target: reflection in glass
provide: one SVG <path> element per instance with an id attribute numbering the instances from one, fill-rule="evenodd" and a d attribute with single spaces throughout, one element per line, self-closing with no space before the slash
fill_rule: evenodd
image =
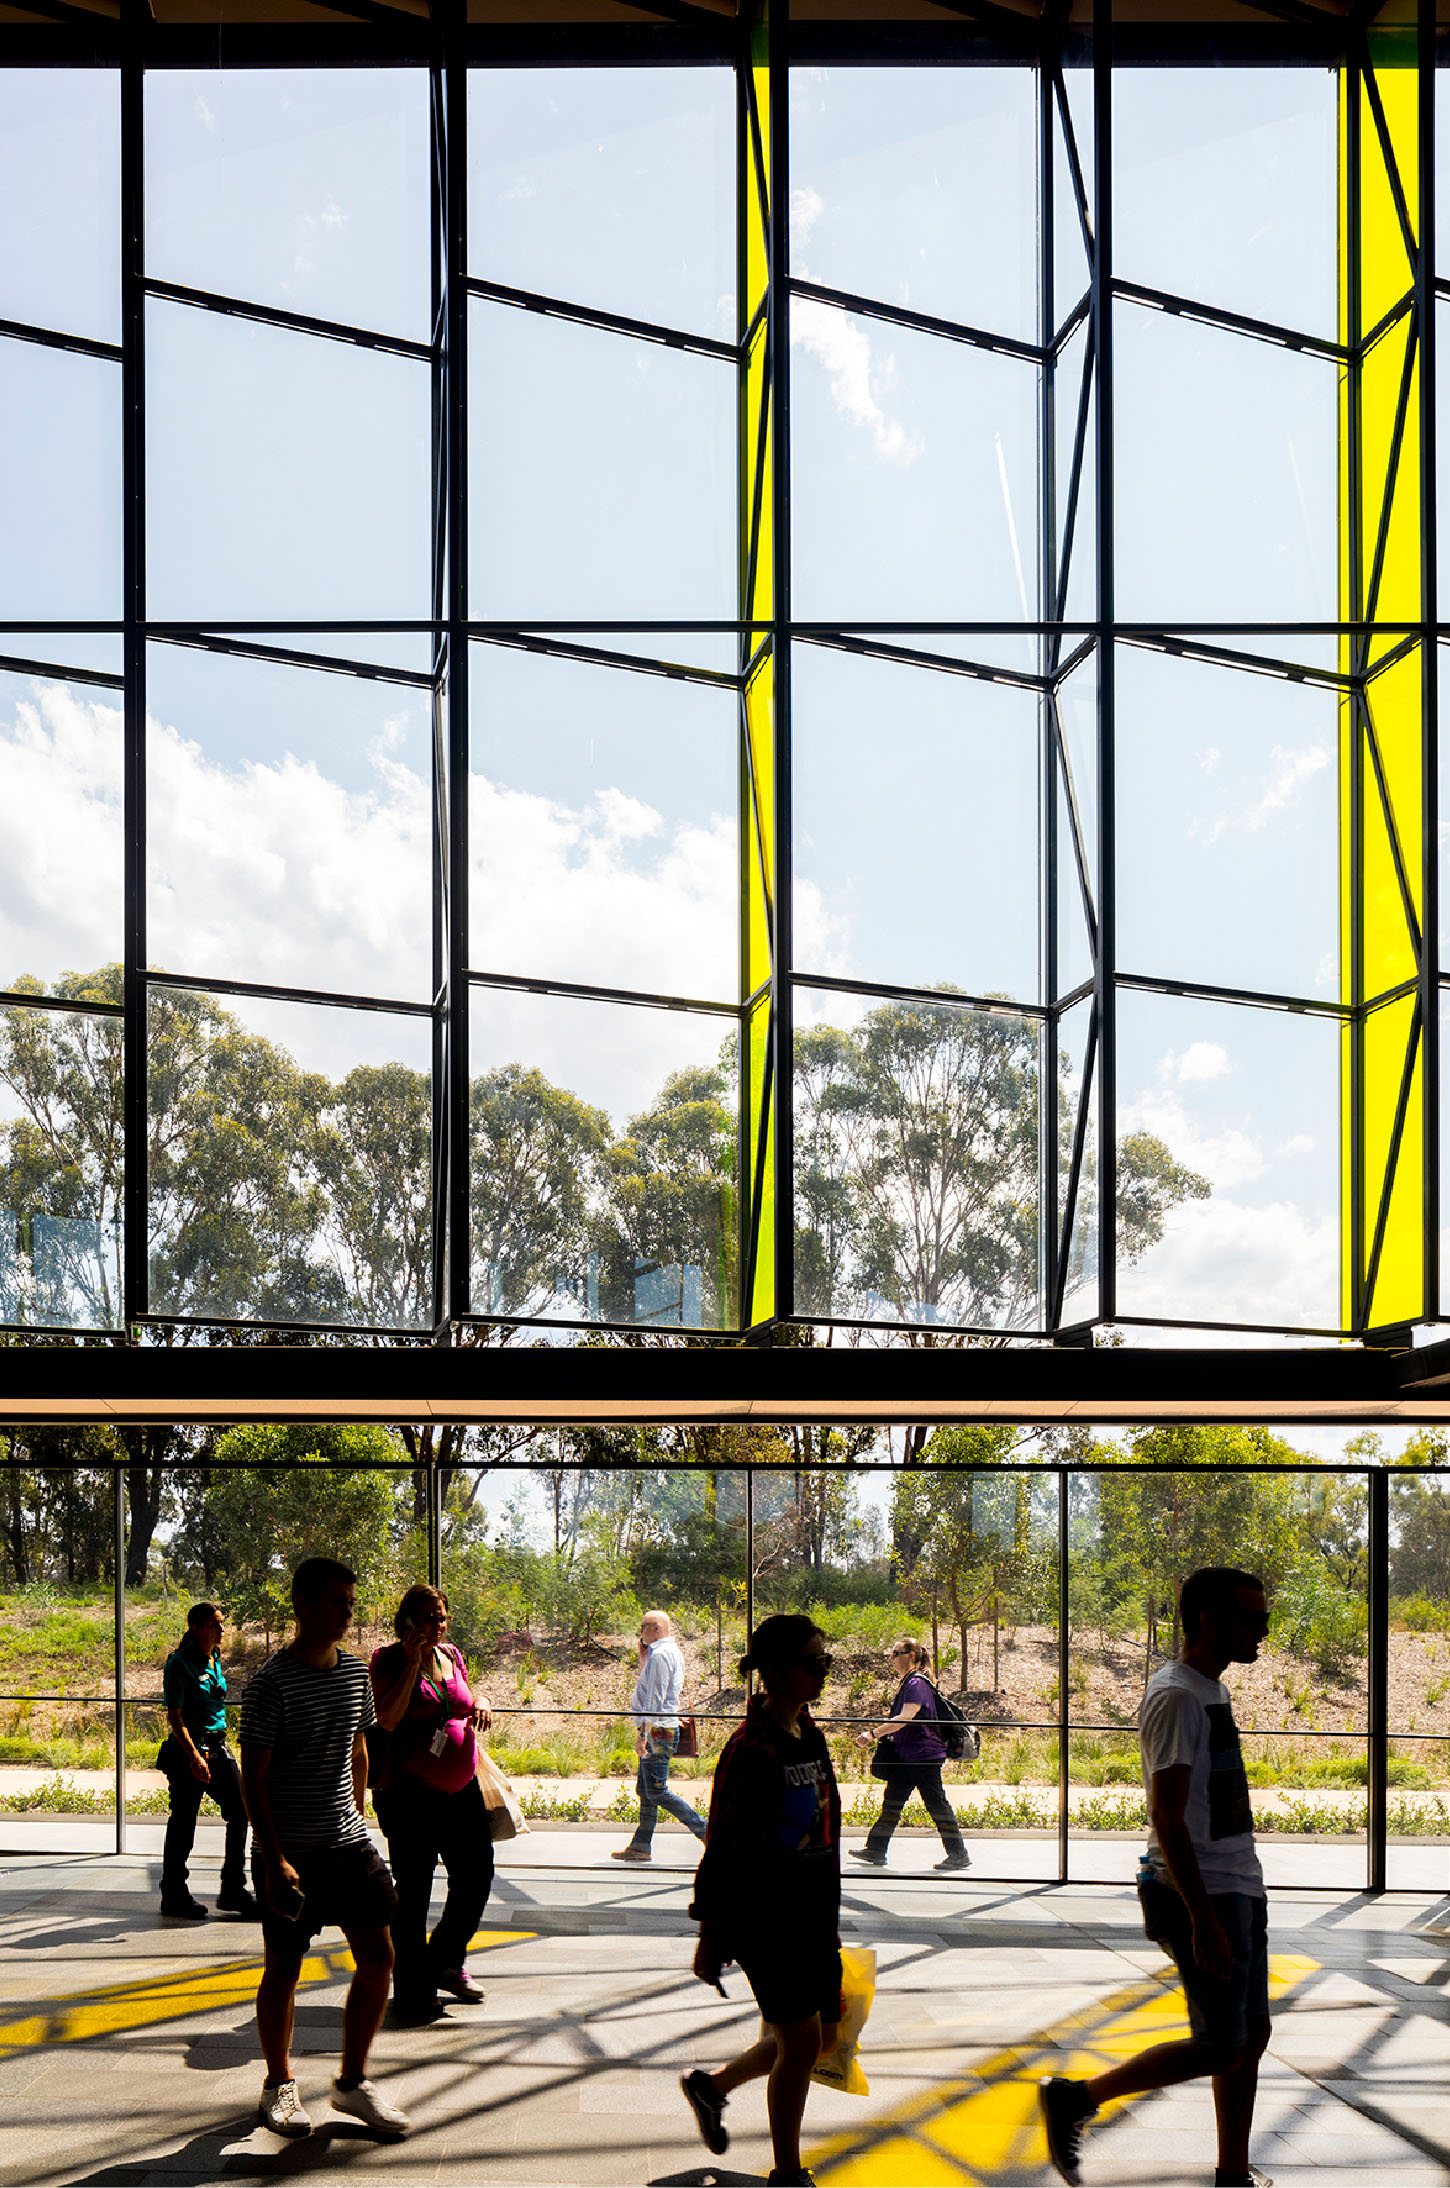
<path id="1" fill-rule="evenodd" d="M 880 1322 L 1022 1329 L 1038 1320 L 1039 1035 L 1036 1021 L 1009 1013 L 904 1001 L 866 1005 L 860 997 L 801 988 L 796 991 L 795 1081 L 796 1301 L 799 1312 Z"/>
<path id="2" fill-rule="evenodd" d="M 122 734 L 121 694 L 110 689 L 0 672 L 0 774 L 6 788 L 0 802 L 0 988 L 14 989 L 23 977 L 50 987 L 61 978 L 121 958 L 123 925 Z"/>
<path id="3" fill-rule="evenodd" d="M 1028 363 L 844 313 L 809 298 L 791 301 L 793 598 L 802 618 L 1031 621 L 1037 601 L 1037 374 Z"/>
<path id="4" fill-rule="evenodd" d="M 351 69 L 259 69 L 151 70 L 146 77 L 146 264 L 155 278 L 341 323 L 426 340 L 430 315 L 428 82 L 426 71 L 370 67 Z"/>
<path id="5" fill-rule="evenodd" d="M 276 1002 L 258 1004 L 156 986 L 150 994 L 148 1069 L 152 1126 L 149 1152 L 150 1310 L 166 1315 L 408 1327 L 431 1323 L 431 1028 L 428 1020 Z"/>
<path id="6" fill-rule="evenodd" d="M 727 1327 L 735 1313 L 737 1062 L 732 1018 L 477 989 L 471 1002 L 471 1148 L 472 1304 L 474 1312 L 665 1327 Z"/>
<path id="7" fill-rule="evenodd" d="M 1334 620 L 1336 613 L 1336 505 L 1338 470 L 1335 367 L 1333 363 L 1121 303 L 1115 313 L 1118 612 L 1127 619 Z"/>
<path id="8" fill-rule="evenodd" d="M 549 976 L 581 983 L 727 1001 L 738 995 L 739 877 L 737 829 L 739 701 L 733 690 L 497 646 L 475 646 L 471 664 L 472 765 L 471 814 L 473 961 L 478 969 Z"/>
<path id="9" fill-rule="evenodd" d="M 1118 964 L 1130 972 L 1335 1000 L 1339 994 L 1339 697 L 1337 692 L 1125 646 L 1118 651 L 1116 695 Z"/>
<path id="10" fill-rule="evenodd" d="M 479 617 L 729 619 L 736 611 L 734 558 L 736 541 L 735 376 L 725 362 L 507 307 L 475 302 L 469 323 L 471 611 Z"/>
<path id="11" fill-rule="evenodd" d="M 4 521 L 0 525 L 0 599 L 6 619 L 81 620 L 119 618 L 121 606 L 121 374 L 115 363 L 12 339 L 0 339 L 0 479 L 3 483 Z"/>
<path id="12" fill-rule="evenodd" d="M 727 68 L 475 69 L 469 79 L 469 271 L 488 281 L 731 342 L 735 337 L 735 84 Z"/>
<path id="13" fill-rule="evenodd" d="M 153 300 L 147 314 L 148 606 L 160 619 L 422 618 L 430 613 L 430 374 L 424 363 Z"/>
<path id="14" fill-rule="evenodd" d="M 1197 1321 L 1330 1328 L 1339 1324 L 1339 1021 L 1123 991 L 1118 998 L 1119 1309 L 1126 1314 Z"/>
<path id="15" fill-rule="evenodd" d="M 113 69 L 69 68 L 0 68 L 0 317 L 111 343 L 120 340 L 119 73 Z"/>
<path id="16" fill-rule="evenodd" d="M 0 1323 L 111 1328 L 122 1320 L 123 1067 L 121 1017 L 8 1007 L 0 1012 Z M 76 1001 L 120 1005 L 121 969 L 113 964 L 88 977 L 71 976 L 56 983 L 56 992 Z"/>
<path id="17" fill-rule="evenodd" d="M 1114 273 L 1127 280 L 1332 340 L 1337 320 L 1337 181 L 1338 81 L 1333 71 L 1294 68 L 1118 69 L 1113 72 Z"/>
<path id="18" fill-rule="evenodd" d="M 1036 338 L 1036 102 L 1034 73 L 1026 68 L 845 68 L 795 70 L 791 82 L 791 272 L 801 279 L 1028 341 Z M 975 217 L 990 202 L 991 218 Z"/>
<path id="19" fill-rule="evenodd" d="M 797 645 L 793 673 L 794 828 L 796 833 L 795 962 L 801 971 L 917 986 L 944 982 L 971 993 L 1038 999 L 1038 827 L 1039 705 L 1034 692 L 809 645 Z"/>
<path id="20" fill-rule="evenodd" d="M 176 646 L 155 645 L 148 659 L 148 945 L 151 964 L 174 972 L 427 1001 L 431 985 L 431 695 L 424 690 Z"/>

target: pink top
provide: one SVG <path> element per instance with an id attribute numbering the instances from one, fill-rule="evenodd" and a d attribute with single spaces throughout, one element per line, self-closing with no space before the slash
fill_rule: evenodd
<path id="1" fill-rule="evenodd" d="M 473 1702 L 461 1655 L 446 1642 L 440 1650 L 449 1668 L 441 1679 L 431 1671 L 419 1676 L 405 1714 L 393 1733 L 396 1769 L 446 1793 L 459 1792 L 477 1772 L 476 1738 L 470 1718 Z M 370 1663 L 375 1686 L 387 1687 L 398 1679 L 404 1667 L 404 1652 L 399 1642 L 376 1651 Z M 439 1733 L 442 1737 L 441 1753 L 432 1752 Z"/>

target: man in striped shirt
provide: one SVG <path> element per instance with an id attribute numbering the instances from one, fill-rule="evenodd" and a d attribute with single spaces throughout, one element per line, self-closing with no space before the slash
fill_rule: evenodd
<path id="1" fill-rule="evenodd" d="M 332 2107 L 384 2135 L 401 2136 L 410 2123 L 366 2078 L 367 2055 L 386 2003 L 393 1958 L 390 1928 L 398 1907 L 390 1873 L 369 1838 L 362 1812 L 367 1776 L 367 1729 L 376 1723 L 367 1664 L 338 1646 L 355 1613 L 356 1576 L 334 1558 L 304 1559 L 293 1576 L 294 1638 L 254 1676 L 243 1696 L 240 1731 L 243 1784 L 254 1833 L 254 1884 L 261 1911 L 266 1960 L 257 1998 L 258 2030 L 267 2066 L 258 2115 L 263 2125 L 288 2136 L 311 2131 L 290 2060 L 294 1999 L 304 1957 L 317 1930 L 330 1923 L 340 1926 L 354 1955 L 355 1971 L 344 2007 L 341 2072 L 332 2085 Z"/>

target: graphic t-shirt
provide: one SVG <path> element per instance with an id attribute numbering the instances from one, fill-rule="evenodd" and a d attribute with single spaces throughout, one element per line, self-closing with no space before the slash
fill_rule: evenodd
<path id="1" fill-rule="evenodd" d="M 212 1656 L 203 1657 L 199 1649 L 185 1641 L 167 1657 L 163 1675 L 163 1699 L 166 1707 L 176 1709 L 194 1742 L 200 1745 L 226 1737 L 225 1702 L 228 1684 L 219 1660 Z"/>
<path id="2" fill-rule="evenodd" d="M 242 1701 L 240 1740 L 242 1747 L 265 1747 L 273 1751 L 267 1786 L 282 1854 L 343 1846 L 366 1840 L 366 1827 L 354 1800 L 351 1759 L 355 1736 L 377 1723 L 368 1670 L 360 1658 L 341 1650 L 332 1669 L 318 1669 L 285 1649 L 273 1655 L 249 1683 Z"/>
<path id="3" fill-rule="evenodd" d="M 1228 1689 L 1179 1662 L 1162 1668 L 1149 1682 L 1139 1714 L 1143 1782 L 1151 1802 L 1153 1773 L 1186 1763 L 1190 1772 L 1185 1821 L 1207 1892 L 1265 1896 L 1262 1872 L 1254 1841 L 1248 1787 Z M 1148 1851 L 1159 1880 L 1171 1884 L 1171 1877 L 1151 1824 Z"/>

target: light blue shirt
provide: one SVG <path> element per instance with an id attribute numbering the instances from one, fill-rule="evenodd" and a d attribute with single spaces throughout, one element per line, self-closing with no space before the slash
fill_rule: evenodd
<path id="1" fill-rule="evenodd" d="M 673 1637 L 665 1636 L 651 1644 L 637 1678 L 631 1708 L 635 1723 L 641 1726 L 656 1725 L 678 1730 L 679 1708 L 684 1676 L 683 1655 Z"/>

